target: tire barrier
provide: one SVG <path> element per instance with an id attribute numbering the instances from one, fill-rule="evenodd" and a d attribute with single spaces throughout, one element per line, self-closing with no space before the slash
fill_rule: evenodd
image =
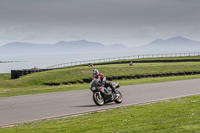
<path id="1" fill-rule="evenodd" d="M 83 82 L 88 83 L 89 83 L 93 80 L 91 78 L 89 79 L 83 79 Z"/>
<path id="2" fill-rule="evenodd" d="M 19 78 L 17 72 L 15 70 L 11 70 L 11 79 L 15 79 Z"/>
<path id="3" fill-rule="evenodd" d="M 109 81 L 112 81 L 114 79 L 111 77 L 107 77 L 105 78 Z"/>
<path id="4" fill-rule="evenodd" d="M 44 83 L 44 85 L 55 86 L 57 86 L 61 84 L 59 83 Z"/>
<path id="5" fill-rule="evenodd" d="M 122 79 L 127 79 L 127 76 L 122 76 L 121 75 Z"/>
<path id="6" fill-rule="evenodd" d="M 16 79 L 20 77 L 21 76 L 33 73 L 37 72 L 41 72 L 51 70 L 53 69 L 37 69 L 39 70 L 31 69 L 24 69 L 22 70 L 11 70 L 11 79 Z"/>
<path id="7" fill-rule="evenodd" d="M 112 76 L 112 79 L 118 79 L 118 76 Z"/>
<path id="8" fill-rule="evenodd" d="M 131 79 L 131 76 L 127 76 L 127 79 Z"/>
<path id="9" fill-rule="evenodd" d="M 122 80 L 122 76 L 118 76 L 118 79 L 121 80 Z"/>
<path id="10" fill-rule="evenodd" d="M 69 81 L 70 84 L 76 84 L 78 82 L 76 81 Z"/>
<path id="11" fill-rule="evenodd" d="M 85 82 L 78 80 L 77 81 L 78 83 L 83 84 Z"/>
<path id="12" fill-rule="evenodd" d="M 70 83 L 68 82 L 62 82 L 62 84 L 68 85 Z"/>
<path id="13" fill-rule="evenodd" d="M 129 75 L 117 76 L 107 77 L 107 80 L 110 81 L 115 80 L 130 79 L 134 79 L 149 78 L 163 77 L 174 76 L 179 76 L 192 75 L 196 75 L 200 74 L 200 71 L 187 71 L 185 72 L 177 72 L 165 73 L 149 74 L 145 74 Z M 68 84 L 85 83 L 91 83 L 92 79 L 90 78 L 84 78 L 86 79 L 78 80 L 74 81 L 62 82 L 62 84 L 68 85 Z M 59 85 L 61 84 L 59 83 L 43 83 L 46 85 L 50 85 L 51 86 L 60 84 Z"/>
<path id="14" fill-rule="evenodd" d="M 135 79 L 136 78 L 133 74 L 132 76 L 131 74 L 130 79 Z"/>

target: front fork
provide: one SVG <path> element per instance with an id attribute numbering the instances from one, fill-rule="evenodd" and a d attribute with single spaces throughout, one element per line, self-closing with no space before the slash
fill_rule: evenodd
<path id="1" fill-rule="evenodd" d="M 102 96 L 100 92 L 97 92 L 98 98 L 101 99 L 102 99 Z"/>

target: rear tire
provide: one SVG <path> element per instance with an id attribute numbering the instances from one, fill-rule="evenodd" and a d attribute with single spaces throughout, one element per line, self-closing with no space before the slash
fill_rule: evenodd
<path id="1" fill-rule="evenodd" d="M 94 101 L 96 105 L 101 106 L 104 104 L 104 99 L 101 94 L 97 94 L 100 92 L 94 92 L 93 95 L 93 101 Z"/>
<path id="2" fill-rule="evenodd" d="M 116 90 L 116 94 L 120 94 L 120 95 L 115 101 L 114 99 L 115 103 L 119 104 L 122 103 L 123 100 L 122 95 L 120 91 Z"/>

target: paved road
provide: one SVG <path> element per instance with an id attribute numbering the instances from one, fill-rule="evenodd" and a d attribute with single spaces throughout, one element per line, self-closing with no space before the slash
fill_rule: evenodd
<path id="1" fill-rule="evenodd" d="M 80 114 L 88 112 L 107 109 L 122 106 L 132 105 L 162 100 L 191 95 L 200 94 L 200 79 L 191 79 L 193 80 L 174 81 L 170 82 L 156 83 L 137 85 L 122 86 L 120 89 L 124 98 L 124 100 L 122 104 L 111 103 L 101 107 L 94 105 L 92 98 L 92 94 L 90 90 L 83 90 L 62 92 L 50 93 L 30 95 L 9 97 L 5 98 L 0 98 L 0 126 L 2 126 L 19 123 L 32 121 L 50 118 L 60 117 L 75 114 Z"/>

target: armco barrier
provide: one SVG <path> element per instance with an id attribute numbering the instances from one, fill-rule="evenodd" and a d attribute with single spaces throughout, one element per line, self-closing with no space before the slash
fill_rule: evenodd
<path id="1" fill-rule="evenodd" d="M 59 64 L 57 64 L 52 66 L 46 67 L 48 68 L 55 69 L 69 67 L 73 66 L 82 65 L 94 64 L 101 63 L 97 65 L 110 64 L 114 64 L 113 61 L 115 61 L 115 64 L 122 63 L 129 63 L 130 59 L 131 61 L 132 59 L 133 63 L 139 63 L 148 62 L 147 60 L 145 61 L 138 61 L 136 62 L 133 60 L 138 59 L 151 58 L 168 57 L 176 57 L 193 56 L 199 56 L 200 54 L 200 52 L 196 52 L 192 53 L 176 53 L 160 54 L 153 54 L 137 55 L 133 55 L 120 57 L 116 57 L 106 58 L 90 60 L 80 61 L 70 62 Z M 163 60 L 163 62 L 173 62 L 194 61 L 200 61 L 199 59 L 194 59 L 190 60 L 175 60 L 177 61 L 169 60 Z M 153 62 L 159 62 L 162 60 L 156 60 Z M 124 60 L 125 61 L 120 61 L 120 60 Z M 151 62 L 150 60 L 149 62 Z"/>
<path id="2" fill-rule="evenodd" d="M 161 63 L 165 62 L 163 63 L 177 62 L 200 62 L 200 59 L 179 59 L 177 60 L 150 60 L 136 61 L 133 60 L 132 62 L 133 64 L 136 63 Z M 130 61 L 120 61 L 118 62 L 109 62 L 97 64 L 95 65 L 102 65 L 117 64 L 121 64 L 130 63 Z"/>

